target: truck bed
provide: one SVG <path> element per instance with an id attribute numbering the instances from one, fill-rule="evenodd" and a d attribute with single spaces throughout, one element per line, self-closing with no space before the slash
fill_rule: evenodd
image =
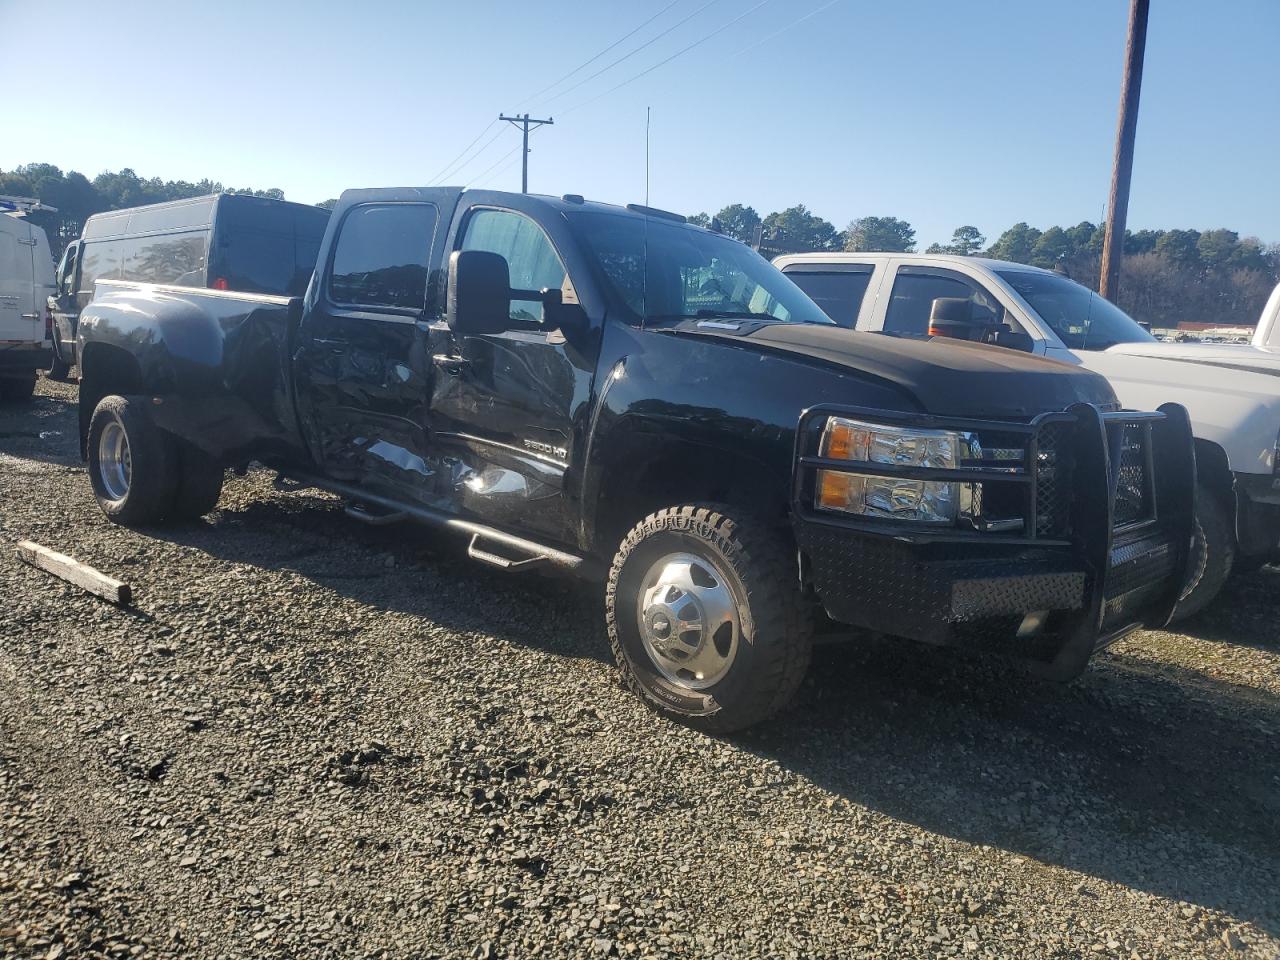
<path id="1" fill-rule="evenodd" d="M 293 460 L 306 457 L 293 408 L 289 345 L 301 313 L 301 298 L 224 291 L 101 279 L 94 299 L 81 316 L 78 337 L 81 358 L 95 351 L 113 351 L 119 362 L 134 366 L 139 393 L 166 396 L 153 412 L 157 423 L 223 462 L 252 459 Z M 91 375 L 81 389 L 96 403 Z"/>

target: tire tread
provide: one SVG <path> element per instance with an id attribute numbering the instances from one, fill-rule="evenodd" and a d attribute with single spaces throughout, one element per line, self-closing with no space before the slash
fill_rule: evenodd
<path id="1" fill-rule="evenodd" d="M 812 616 L 797 583 L 784 542 L 761 520 L 738 515 L 729 507 L 712 502 L 664 508 L 646 517 L 629 532 L 616 553 L 609 573 L 606 591 L 606 617 L 612 649 L 626 687 L 660 713 L 710 732 L 725 733 L 756 724 L 777 713 L 790 702 L 807 672 L 811 655 Z M 623 567 L 636 548 L 653 535 L 669 532 L 692 532 L 711 540 L 726 557 L 735 558 L 734 565 L 742 576 L 753 621 L 753 643 L 765 645 L 763 654 L 749 678 L 740 704 L 707 715 L 691 716 L 679 713 L 649 695 L 642 680 L 630 668 L 616 619 L 618 606 L 617 590 Z"/>

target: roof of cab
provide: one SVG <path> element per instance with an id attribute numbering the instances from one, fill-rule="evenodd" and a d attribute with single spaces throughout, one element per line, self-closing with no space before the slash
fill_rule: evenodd
<path id="1" fill-rule="evenodd" d="M 910 262 L 949 263 L 978 265 L 992 271 L 1007 270 L 1047 273 L 1053 272 L 1032 265 L 983 257 L 945 254 L 890 252 L 819 252 L 784 254 L 774 258 L 773 263 L 781 268 L 793 263 L 814 264 L 825 263 L 838 264 L 876 263 L 894 259 Z"/>
<path id="2" fill-rule="evenodd" d="M 342 191 L 341 200 L 344 206 L 350 202 L 369 202 L 389 198 L 395 194 L 416 194 L 426 200 L 433 191 L 458 191 L 461 195 L 475 199 L 492 199 L 499 202 L 504 198 L 520 198 L 525 202 L 534 201 L 543 205 L 549 210 L 562 213 L 587 211 L 641 219 L 646 217 L 674 222 L 687 223 L 687 219 L 676 213 L 635 204 L 624 206 L 586 199 L 574 194 L 559 196 L 539 194 L 522 194 L 513 192 L 483 189 L 469 189 L 458 185 L 421 188 L 354 188 Z M 693 229 L 704 229 L 692 224 L 688 224 Z"/>

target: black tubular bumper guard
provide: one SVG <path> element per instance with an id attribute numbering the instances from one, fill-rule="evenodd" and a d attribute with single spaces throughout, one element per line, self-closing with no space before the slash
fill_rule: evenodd
<path id="1" fill-rule="evenodd" d="M 792 497 L 793 521 L 810 582 L 828 614 L 837 622 L 928 642 L 963 645 L 1026 659 L 1034 673 L 1060 681 L 1080 675 L 1094 651 L 1135 628 L 1165 626 L 1179 598 L 1189 562 L 1194 522 L 1195 470 L 1193 439 L 1186 410 L 1168 403 L 1155 413 L 1106 412 L 1083 403 L 1021 423 L 943 417 L 832 405 L 813 407 L 802 415 L 797 432 Z M 818 470 L 828 470 L 969 484 L 975 512 L 970 529 L 861 517 L 815 508 Z M 878 425 L 974 433 L 985 449 L 1000 448 L 1006 458 L 946 469 L 826 459 L 820 455 L 820 434 L 830 416 L 843 416 Z M 1028 613 L 1044 614 L 1019 631 Z"/>

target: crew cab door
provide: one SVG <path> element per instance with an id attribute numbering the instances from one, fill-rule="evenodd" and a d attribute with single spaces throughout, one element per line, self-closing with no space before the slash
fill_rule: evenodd
<path id="1" fill-rule="evenodd" d="M 455 492 L 460 509 L 489 523 L 532 529 L 565 543 L 574 541 L 572 509 L 568 502 L 566 479 L 590 399 L 595 357 L 582 354 L 559 330 L 540 329 L 535 324 L 544 318 L 541 302 L 512 300 L 509 316 L 522 322 L 521 329 L 463 337 L 442 323 L 433 328 L 436 373 L 431 405 L 433 453 L 455 464 Z M 522 290 L 560 289 L 566 303 L 576 302 L 576 294 L 556 243 L 531 211 L 475 204 L 457 219 L 449 250 L 484 250 L 502 255 L 508 262 L 511 288 Z"/>
<path id="2" fill-rule="evenodd" d="M 293 361 L 299 419 L 312 455 L 328 476 L 406 499 L 431 500 L 437 480 L 428 464 L 427 415 L 433 371 L 428 343 L 427 294 L 432 265 L 441 261 L 444 227 L 459 190 L 390 191 L 372 190 L 345 194 L 326 233 L 324 261 L 318 265 L 297 335 Z"/>

